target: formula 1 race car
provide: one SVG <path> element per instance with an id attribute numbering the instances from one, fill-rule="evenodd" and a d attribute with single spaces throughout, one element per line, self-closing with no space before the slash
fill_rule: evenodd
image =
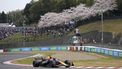
<path id="1" fill-rule="evenodd" d="M 39 66 L 43 67 L 56 68 L 60 67 L 61 66 L 65 66 L 67 68 L 71 67 L 69 66 L 74 66 L 73 62 L 69 61 L 70 60 L 61 61 L 55 58 L 50 57 L 46 58 L 43 57 L 39 58 L 35 58 L 33 62 L 33 67 L 39 67 Z"/>

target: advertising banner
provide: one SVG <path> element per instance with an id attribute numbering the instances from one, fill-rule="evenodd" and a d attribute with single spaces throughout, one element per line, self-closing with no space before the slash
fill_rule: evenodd
<path id="1" fill-rule="evenodd" d="M 117 51 L 113 51 L 113 56 L 114 56 L 118 57 L 119 56 L 119 52 Z"/>
<path id="2" fill-rule="evenodd" d="M 61 47 L 61 50 L 65 51 L 68 50 L 68 47 Z"/>
<path id="3" fill-rule="evenodd" d="M 91 49 L 89 47 L 85 47 L 85 51 L 90 52 L 91 52 Z"/>
<path id="4" fill-rule="evenodd" d="M 40 48 L 40 51 L 50 51 L 50 48 L 48 47 L 44 47 Z"/>
<path id="5" fill-rule="evenodd" d="M 96 48 L 96 52 L 99 53 L 101 52 L 101 48 Z"/>
<path id="6" fill-rule="evenodd" d="M 57 51 L 58 50 L 57 47 L 50 47 L 50 50 L 53 51 Z"/>
<path id="7" fill-rule="evenodd" d="M 21 48 L 21 51 L 24 52 L 28 52 L 32 51 L 32 48 Z"/>
<path id="8" fill-rule="evenodd" d="M 105 50 L 105 54 L 108 55 L 109 55 L 109 49 L 105 48 L 107 49 L 103 49 Z"/>
<path id="9" fill-rule="evenodd" d="M 109 55 L 111 55 L 112 57 L 113 53 L 113 50 L 110 49 L 109 51 Z"/>
<path id="10" fill-rule="evenodd" d="M 91 48 L 91 52 L 96 52 L 96 48 Z"/>
<path id="11" fill-rule="evenodd" d="M 32 51 L 40 51 L 40 48 L 36 47 L 32 48 Z"/>
<path id="12" fill-rule="evenodd" d="M 122 51 L 120 52 L 119 53 L 119 57 L 122 57 Z"/>
<path id="13" fill-rule="evenodd" d="M 20 48 L 12 48 L 14 49 L 9 49 L 10 52 L 20 52 Z"/>
<path id="14" fill-rule="evenodd" d="M 102 48 L 101 51 L 101 53 L 105 54 L 105 49 Z"/>

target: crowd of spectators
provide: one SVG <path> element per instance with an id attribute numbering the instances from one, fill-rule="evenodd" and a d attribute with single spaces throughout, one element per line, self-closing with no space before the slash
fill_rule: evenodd
<path id="1" fill-rule="evenodd" d="M 39 28 L 39 29 L 38 33 L 41 34 L 51 35 L 52 37 L 56 37 L 56 36 L 60 37 L 66 34 L 70 31 L 74 29 L 76 27 L 76 23 L 74 21 L 70 21 L 72 22 L 69 22 L 69 24 L 63 25 L 58 25 L 54 26 L 46 27 Z"/>
<path id="2" fill-rule="evenodd" d="M 70 23 L 66 25 L 59 25 L 47 27 L 40 27 L 42 28 L 36 27 L 0 27 L 0 40 L 12 35 L 16 33 L 22 33 L 23 36 L 34 35 L 50 35 L 52 37 L 60 37 L 66 34 L 70 31 L 74 29 L 75 27 L 75 22 L 74 21 L 70 21 L 72 22 L 68 22 Z"/>
<path id="3" fill-rule="evenodd" d="M 16 31 L 14 28 L 3 27 L 0 27 L 0 40 L 12 35 L 17 32 Z"/>

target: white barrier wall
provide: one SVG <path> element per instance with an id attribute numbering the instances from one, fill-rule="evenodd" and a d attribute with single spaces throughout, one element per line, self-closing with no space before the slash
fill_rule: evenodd
<path id="1" fill-rule="evenodd" d="M 3 53 L 3 50 L 0 50 L 0 53 Z"/>
<path id="2" fill-rule="evenodd" d="M 82 51 L 82 46 L 68 46 L 67 49 L 69 51 Z"/>

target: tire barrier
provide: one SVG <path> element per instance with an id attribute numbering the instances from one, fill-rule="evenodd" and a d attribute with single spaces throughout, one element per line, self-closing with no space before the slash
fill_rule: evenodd
<path id="1" fill-rule="evenodd" d="M 92 46 L 55 46 L 51 47 L 39 47 L 25 48 L 18 48 L 4 49 L 2 50 L 1 48 L 0 53 L 3 52 L 26 52 L 39 51 L 81 51 L 95 53 L 103 54 L 108 55 L 115 57 L 122 57 L 122 50 L 114 49 L 104 48 Z"/>

